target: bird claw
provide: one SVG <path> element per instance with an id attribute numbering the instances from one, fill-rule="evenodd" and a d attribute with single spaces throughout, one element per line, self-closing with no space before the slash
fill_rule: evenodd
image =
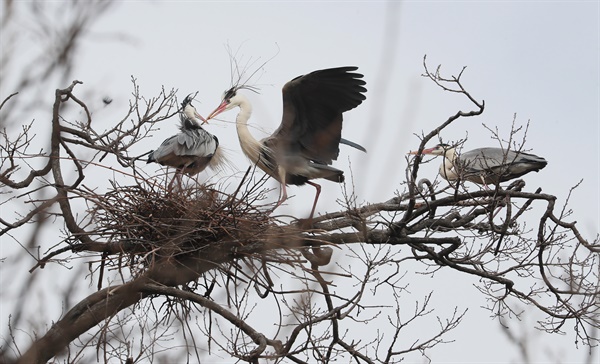
<path id="1" fill-rule="evenodd" d="M 314 265 L 319 266 L 324 266 L 330 263 L 333 252 L 333 249 L 330 247 L 311 247 L 312 253 L 308 250 L 302 250 L 302 253 L 305 258 Z"/>
<path id="2" fill-rule="evenodd" d="M 312 217 L 304 219 L 300 218 L 295 221 L 295 225 L 299 227 L 300 229 L 305 230 L 312 229 L 313 227 L 313 219 Z"/>

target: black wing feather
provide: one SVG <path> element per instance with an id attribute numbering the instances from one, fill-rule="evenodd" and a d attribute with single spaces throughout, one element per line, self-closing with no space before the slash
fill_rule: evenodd
<path id="1" fill-rule="evenodd" d="M 367 98 L 364 94 L 366 82 L 361 79 L 364 75 L 354 72 L 358 67 L 340 67 L 315 71 L 306 75 L 297 77 L 287 83 L 283 88 L 283 114 L 281 126 L 274 132 L 273 137 L 277 137 L 282 142 L 283 152 L 293 154 L 300 153 L 308 159 L 325 164 L 330 164 L 338 157 L 342 126 L 342 113 L 358 106 Z"/>

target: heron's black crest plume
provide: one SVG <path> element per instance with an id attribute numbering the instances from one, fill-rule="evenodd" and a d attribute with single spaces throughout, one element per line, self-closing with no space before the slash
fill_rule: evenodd
<path id="1" fill-rule="evenodd" d="M 223 100 L 228 100 L 236 96 L 238 90 L 243 89 L 245 89 L 253 92 L 258 94 L 259 92 L 257 87 L 246 85 L 236 85 L 225 91 L 223 95 Z"/>
<path id="2" fill-rule="evenodd" d="M 234 87 L 233 87 L 228 90 L 224 92 L 223 100 L 228 100 L 236 96 L 237 89 Z"/>
<path id="3" fill-rule="evenodd" d="M 193 101 L 195 94 L 188 94 L 184 99 L 181 104 L 181 109 L 183 110 L 187 105 L 191 105 L 192 100 Z"/>
<path id="4" fill-rule="evenodd" d="M 453 148 L 460 150 L 464 144 L 466 140 L 467 139 L 461 139 L 455 142 L 447 143 L 442 141 L 442 139 L 440 139 L 440 141 L 436 146 L 436 148 L 442 148 L 445 150 L 447 150 Z"/>

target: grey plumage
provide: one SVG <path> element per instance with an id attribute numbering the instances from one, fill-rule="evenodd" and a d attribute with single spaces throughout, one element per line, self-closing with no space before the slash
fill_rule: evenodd
<path id="1" fill-rule="evenodd" d="M 500 148 L 492 148 L 488 147 L 475 149 L 464 153 L 459 156 L 458 160 L 467 180 L 478 180 L 478 184 L 482 179 L 489 183 L 493 184 L 506 181 L 520 177 L 532 171 L 539 171 L 547 165 L 547 161 L 543 158 L 529 153 L 515 151 L 511 150 L 507 151 Z"/>
<path id="2" fill-rule="evenodd" d="M 285 84 L 282 90 L 283 103 L 282 122 L 272 135 L 258 141 L 250 134 L 247 124 L 252 112 L 252 107 L 248 99 L 237 91 L 245 86 L 236 86 L 225 92 L 221 104 L 209 115 L 208 119 L 235 107 L 240 109 L 236 121 L 238 136 L 244 154 L 260 168 L 281 183 L 282 193 L 277 206 L 287 199 L 286 184 L 297 185 L 309 184 L 314 186 L 317 191 L 310 216 L 312 218 L 320 192 L 320 186 L 310 180 L 321 178 L 340 183 L 344 181 L 343 171 L 330 166 L 338 156 L 340 143 L 352 146 L 362 151 L 366 151 L 362 146 L 341 137 L 343 113 L 359 106 L 366 98 L 364 94 L 366 90 L 362 74 L 355 72 L 358 67 L 341 67 L 319 70 L 295 78 Z"/>
<path id="3" fill-rule="evenodd" d="M 500 148 L 479 148 L 457 155 L 454 147 L 446 144 L 440 144 L 435 147 L 423 150 L 421 154 L 428 154 L 445 156 L 440 168 L 440 175 L 447 180 L 452 181 L 458 180 L 469 181 L 480 184 L 494 184 L 506 181 L 520 177 L 532 171 L 538 171 L 542 169 L 547 165 L 547 161 L 543 158 L 535 155 L 519 151 L 507 150 Z M 411 154 L 417 154 L 417 152 L 411 152 Z"/>
<path id="4" fill-rule="evenodd" d="M 191 103 L 191 97 L 187 96 L 182 103 L 182 110 L 180 114 L 180 133 L 167 139 L 155 150 L 150 153 L 147 162 L 148 163 L 154 162 L 159 164 L 176 168 L 190 175 L 194 175 L 202 171 L 208 166 L 213 169 L 217 168 L 222 162 L 222 158 L 217 137 L 203 129 L 197 119 L 204 120 L 197 112 Z"/>

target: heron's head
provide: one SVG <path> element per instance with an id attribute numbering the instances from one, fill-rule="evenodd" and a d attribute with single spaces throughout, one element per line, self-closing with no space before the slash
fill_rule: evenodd
<path id="1" fill-rule="evenodd" d="M 183 119 L 194 120 L 199 119 L 203 122 L 201 123 L 206 123 L 206 119 L 199 114 L 191 102 L 193 101 L 192 93 L 185 98 L 181 104 L 182 110 L 181 118 Z"/>
<path id="2" fill-rule="evenodd" d="M 223 92 L 222 100 L 218 107 L 214 111 L 210 113 L 207 119 L 208 120 L 215 117 L 221 113 L 232 109 L 240 104 L 241 100 L 240 96 L 237 92 L 239 89 L 239 87 L 233 87 Z"/>
<path id="3" fill-rule="evenodd" d="M 435 155 L 439 155 L 444 156 L 454 151 L 455 147 L 447 144 L 441 143 L 434 147 L 426 149 L 424 149 L 421 153 L 421 155 L 427 155 L 425 154 Z M 419 154 L 418 153 L 418 151 L 412 151 L 407 154 L 415 155 Z"/>

